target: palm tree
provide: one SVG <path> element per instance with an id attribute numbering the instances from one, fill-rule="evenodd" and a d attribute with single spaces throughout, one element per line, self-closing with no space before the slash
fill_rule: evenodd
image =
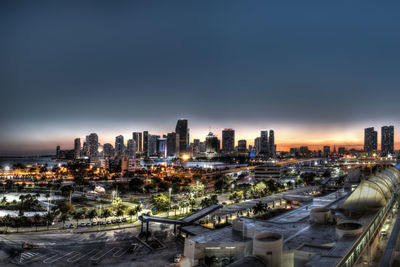
<path id="1" fill-rule="evenodd" d="M 94 209 L 90 210 L 87 214 L 87 218 L 88 217 L 91 223 L 92 226 L 92 223 L 93 219 L 97 217 L 98 215 L 96 210 Z"/>
<path id="2" fill-rule="evenodd" d="M 192 210 L 196 204 L 196 200 L 193 198 L 191 198 L 189 202 L 191 207 Z M 206 197 L 205 199 L 207 199 Z"/>
<path id="3" fill-rule="evenodd" d="M 137 216 L 139 216 L 139 214 L 142 210 L 141 204 L 140 204 L 136 206 L 135 209 Z"/>
<path id="4" fill-rule="evenodd" d="M 260 201 L 253 207 L 253 213 L 256 214 L 260 214 L 264 212 L 265 212 L 266 209 L 264 204 Z"/>
<path id="5" fill-rule="evenodd" d="M 65 228 L 65 222 L 69 219 L 70 215 L 67 213 L 61 213 L 61 215 L 58 221 L 63 223 L 63 228 Z"/>
<path id="6" fill-rule="evenodd" d="M 33 219 L 35 224 L 36 232 L 37 230 L 38 224 L 39 224 L 42 218 L 37 212 L 33 217 Z"/>
<path id="7" fill-rule="evenodd" d="M 176 218 L 176 213 L 179 208 L 179 206 L 175 204 L 175 205 L 172 206 L 172 210 L 173 208 L 175 212 L 175 216 Z"/>
<path id="8" fill-rule="evenodd" d="M 119 219 L 122 215 L 123 216 L 124 213 L 122 209 L 120 208 L 119 207 L 116 213 L 116 215 Z M 119 222 L 118 223 L 119 225 Z"/>
<path id="9" fill-rule="evenodd" d="M 10 215 L 8 214 L 2 218 L 2 223 L 4 224 L 5 228 L 5 232 L 7 232 L 8 225 L 9 226 L 10 226 L 12 219 Z"/>
<path id="10" fill-rule="evenodd" d="M 200 204 L 202 208 L 204 208 L 210 205 L 210 199 L 206 197 L 202 199 Z M 193 210 L 193 206 L 192 204 L 192 208 Z"/>
<path id="11" fill-rule="evenodd" d="M 47 212 L 49 213 L 46 213 L 45 217 L 47 224 L 47 230 L 49 230 L 49 228 L 50 224 L 54 221 L 55 217 L 55 215 L 51 212 Z"/>
<path id="12" fill-rule="evenodd" d="M 4 196 L 1 201 L 1 202 L 3 205 L 7 205 L 7 198 L 8 197 Z"/>
<path id="13" fill-rule="evenodd" d="M 104 217 L 107 221 L 107 218 L 111 216 L 111 211 L 108 209 L 104 209 L 102 212 L 102 217 Z"/>
<path id="14" fill-rule="evenodd" d="M 128 210 L 128 214 L 131 218 L 131 223 L 133 219 L 132 220 L 133 216 L 135 216 L 137 214 L 136 210 L 136 206 L 135 208 L 132 208 Z"/>
<path id="15" fill-rule="evenodd" d="M 184 210 L 183 211 L 184 214 L 185 202 L 181 201 L 180 201 L 179 204 L 180 209 Z"/>
<path id="16" fill-rule="evenodd" d="M 73 217 L 74 221 L 75 219 L 78 227 L 79 220 L 83 218 L 82 214 L 83 216 L 82 212 L 76 211 L 72 214 L 72 219 Z"/>

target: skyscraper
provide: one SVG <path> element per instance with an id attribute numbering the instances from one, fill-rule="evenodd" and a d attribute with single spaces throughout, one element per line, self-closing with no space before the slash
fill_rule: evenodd
<path id="1" fill-rule="evenodd" d="M 105 143 L 103 146 L 103 153 L 104 157 L 109 158 L 114 156 L 115 152 L 113 147 L 112 144 L 109 143 Z"/>
<path id="2" fill-rule="evenodd" d="M 261 150 L 261 146 L 260 137 L 257 137 L 256 139 L 255 137 L 254 144 L 255 155 L 259 156 L 257 155 L 259 155 Z"/>
<path id="3" fill-rule="evenodd" d="M 269 142 L 268 144 L 269 148 L 269 152 L 270 156 L 274 157 L 276 153 L 276 149 L 274 135 L 274 130 L 270 130 L 269 133 Z"/>
<path id="4" fill-rule="evenodd" d="M 261 131 L 260 142 L 260 154 L 264 155 L 268 155 L 269 153 L 268 133 L 268 130 L 263 130 Z"/>
<path id="5" fill-rule="evenodd" d="M 167 134 L 167 156 L 170 157 L 179 157 L 179 151 L 180 151 L 179 147 L 180 143 L 179 134 L 173 132 Z"/>
<path id="6" fill-rule="evenodd" d="M 152 134 L 148 135 L 148 155 L 151 157 L 156 157 L 158 155 L 157 140 L 161 137 L 158 135 L 150 135 Z"/>
<path id="7" fill-rule="evenodd" d="M 326 157 L 330 155 L 330 146 L 324 146 L 323 148 L 325 158 Z"/>
<path id="8" fill-rule="evenodd" d="M 188 122 L 186 119 L 179 119 L 177 123 L 175 131 L 179 136 L 180 146 L 179 144 L 180 154 L 181 155 L 187 152 L 189 143 L 188 141 L 189 137 Z"/>
<path id="9" fill-rule="evenodd" d="M 136 157 L 136 153 L 137 149 L 136 148 L 136 144 L 135 140 L 131 139 L 129 139 L 127 143 L 127 156 L 131 159 Z"/>
<path id="10" fill-rule="evenodd" d="M 160 158 L 166 158 L 167 156 L 167 138 L 163 138 L 165 137 L 161 138 L 158 138 L 157 141 L 157 156 Z"/>
<path id="11" fill-rule="evenodd" d="M 393 154 L 394 152 L 394 126 L 383 126 L 381 129 L 381 151 L 384 156 L 386 156 L 389 154 Z"/>
<path id="12" fill-rule="evenodd" d="M 89 155 L 90 161 L 97 161 L 98 159 L 98 135 L 95 133 L 91 133 L 88 138 L 89 144 L 88 149 L 89 147 Z"/>
<path id="13" fill-rule="evenodd" d="M 239 140 L 238 143 L 238 152 L 243 153 L 243 152 L 247 152 L 247 141 L 245 140 Z"/>
<path id="14" fill-rule="evenodd" d="M 219 141 L 217 136 L 213 135 L 212 131 L 211 133 L 210 131 L 209 133 L 206 137 L 206 153 L 212 154 L 211 153 L 215 154 L 218 153 L 219 149 Z"/>
<path id="15" fill-rule="evenodd" d="M 144 157 L 147 158 L 149 156 L 148 147 L 149 136 L 148 131 L 144 131 L 143 134 L 143 147 Z"/>
<path id="16" fill-rule="evenodd" d="M 223 153 L 230 153 L 234 151 L 235 137 L 235 131 L 232 129 L 224 129 L 222 132 L 222 149 Z"/>
<path id="17" fill-rule="evenodd" d="M 79 159 L 80 157 L 81 147 L 81 143 L 80 138 L 76 138 L 74 141 L 74 159 Z"/>
<path id="18" fill-rule="evenodd" d="M 370 128 L 365 128 L 364 133 L 364 151 L 368 152 L 372 152 L 377 150 L 377 140 L 378 138 L 377 131 L 374 130 L 374 127 L 368 127 Z"/>
<path id="19" fill-rule="evenodd" d="M 121 135 L 120 135 L 116 137 L 115 142 L 115 155 L 116 157 L 120 157 L 124 155 L 125 148 L 124 141 L 124 137 Z"/>
<path id="20" fill-rule="evenodd" d="M 134 139 L 136 143 L 136 152 L 141 152 L 143 151 L 142 146 L 142 133 L 140 132 L 133 132 L 132 137 L 133 141 Z"/>

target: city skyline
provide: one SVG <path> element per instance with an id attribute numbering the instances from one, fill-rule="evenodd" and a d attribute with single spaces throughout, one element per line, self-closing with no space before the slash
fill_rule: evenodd
<path id="1" fill-rule="evenodd" d="M 190 138 L 205 138 L 210 127 L 218 136 L 223 128 L 234 128 L 236 140 L 246 139 L 250 145 L 261 129 L 274 129 L 277 133 L 276 142 L 280 151 L 282 145 L 345 145 L 363 148 L 363 128 L 372 126 L 394 125 L 398 133 L 397 115 L 400 111 L 397 101 L 400 97 L 398 70 L 400 66 L 400 54 L 397 48 L 400 41 L 400 36 L 392 33 L 398 32 L 400 4 L 382 5 L 375 3 L 321 3 L 317 1 L 311 5 L 279 3 L 260 3 L 252 5 L 239 1 L 230 1 L 229 5 L 212 1 L 203 4 L 180 1 L 168 4 L 134 3 L 125 2 L 118 5 L 101 1 L 95 5 L 79 3 L 44 1 L 29 5 L 10 1 L 0 3 L 0 30 L 4 39 L 0 44 L 0 83 L 2 103 L 0 107 L 0 155 L 49 151 L 57 144 L 66 147 L 72 146 L 70 140 L 94 132 L 99 133 L 101 143 L 112 142 L 115 136 L 122 134 L 129 140 L 132 131 L 150 131 L 155 134 L 170 133 L 177 118 L 184 117 L 191 122 Z M 399 149 L 399 139 L 395 134 L 395 148 Z"/>
<path id="2" fill-rule="evenodd" d="M 298 132 L 294 128 L 289 132 L 284 132 L 277 128 L 260 128 L 253 131 L 249 137 L 242 134 L 249 131 L 244 129 L 229 127 L 235 131 L 234 145 L 237 146 L 239 140 L 247 140 L 247 146 L 254 145 L 254 139 L 257 138 L 262 130 L 275 130 L 275 142 L 277 146 L 277 151 L 288 151 L 293 147 L 308 146 L 310 150 L 323 150 L 323 146 L 331 146 L 331 151 L 336 146 L 336 150 L 340 147 L 344 147 L 348 149 L 364 150 L 364 128 L 369 128 L 370 124 L 368 127 L 360 128 L 357 133 L 344 129 L 331 128 L 330 130 L 333 134 L 342 132 L 343 136 L 339 139 L 329 138 L 321 138 L 321 134 L 316 128 L 305 132 L 311 135 L 320 137 L 318 139 L 302 140 L 298 138 Z M 30 149 L 20 150 L 14 148 L 8 152 L 4 147 L 0 147 L 0 156 L 16 156 L 45 155 L 54 154 L 56 146 L 60 145 L 64 149 L 74 149 L 74 138 L 80 138 L 82 144 L 86 136 L 92 133 L 98 134 L 98 138 L 100 144 L 111 143 L 113 146 L 117 137 L 122 135 L 125 146 L 134 132 L 144 132 L 140 130 L 136 129 L 129 131 L 129 130 L 121 131 L 105 131 L 107 134 L 100 130 L 88 131 L 78 136 L 65 136 L 64 139 L 57 139 L 57 136 L 49 137 L 48 141 L 37 140 Z M 205 141 L 206 137 L 210 130 L 210 128 L 199 131 L 192 131 L 199 128 L 194 125 L 191 127 L 192 123 L 189 119 L 188 127 L 190 131 L 190 144 L 195 139 L 200 139 L 200 141 Z M 162 130 L 146 129 L 149 134 L 162 136 L 174 131 L 174 122 L 172 122 L 169 129 Z M 228 127 L 222 127 L 217 129 L 211 128 L 211 132 L 221 141 L 221 150 L 222 148 L 222 131 Z M 400 149 L 400 140 L 397 138 L 399 127 L 394 126 L 394 146 L 395 150 Z M 375 125 L 375 129 L 378 133 L 377 139 L 378 150 L 381 150 L 381 127 L 387 125 Z M 351 136 L 358 137 L 358 139 L 351 139 Z M 353 140 L 353 142 L 348 141 Z"/>

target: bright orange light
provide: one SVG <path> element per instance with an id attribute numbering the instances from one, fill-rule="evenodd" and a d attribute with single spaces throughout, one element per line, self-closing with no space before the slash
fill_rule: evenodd
<path id="1" fill-rule="evenodd" d="M 182 154 L 182 159 L 185 161 L 191 158 L 190 157 L 188 154 L 184 154 L 183 156 Z"/>
<path id="2" fill-rule="evenodd" d="M 378 155 L 375 153 L 373 153 L 372 156 L 375 157 Z"/>

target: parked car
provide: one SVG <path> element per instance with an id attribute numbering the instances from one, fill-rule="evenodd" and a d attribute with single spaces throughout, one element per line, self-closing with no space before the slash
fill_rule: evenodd
<path id="1" fill-rule="evenodd" d="M 94 220 L 92 223 L 92 226 L 96 226 L 97 224 L 96 220 L 95 222 Z M 100 222 L 99 221 L 99 223 L 100 223 Z"/>
<path id="2" fill-rule="evenodd" d="M 124 218 L 122 218 L 122 222 L 127 222 L 127 220 L 124 216 Z"/>
<path id="3" fill-rule="evenodd" d="M 70 228 L 74 228 L 74 224 L 72 222 L 70 225 Z"/>
<path id="4" fill-rule="evenodd" d="M 110 224 L 111 224 L 111 220 L 110 222 L 109 220 L 105 223 Z"/>
<path id="5" fill-rule="evenodd" d="M 69 224 L 65 224 L 65 228 L 69 228 Z"/>
<path id="6" fill-rule="evenodd" d="M 117 220 L 116 218 L 116 222 L 119 223 L 122 221 L 118 218 Z"/>
<path id="7" fill-rule="evenodd" d="M 89 222 L 85 224 L 87 225 L 85 226 L 91 226 L 91 223 Z"/>
<path id="8" fill-rule="evenodd" d="M 113 219 L 111 221 L 113 224 L 117 222 L 115 221 L 117 220 Z"/>
<path id="9" fill-rule="evenodd" d="M 83 221 L 81 224 L 80 222 L 80 227 L 84 227 L 86 225 Z"/>

